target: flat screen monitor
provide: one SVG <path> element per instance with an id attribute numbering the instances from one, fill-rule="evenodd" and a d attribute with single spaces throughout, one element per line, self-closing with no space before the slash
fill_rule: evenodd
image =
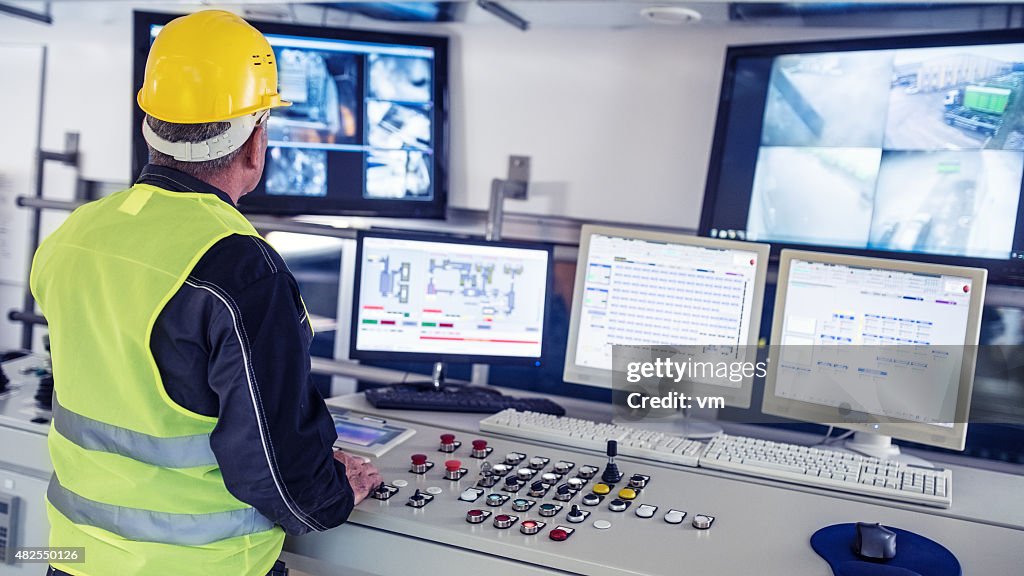
<path id="1" fill-rule="evenodd" d="M 993 281 L 1024 281 L 1024 203 L 1020 203 L 1024 162 L 1024 38 L 1016 31 L 986 32 L 733 47 L 728 49 L 699 233 L 704 236 L 771 242 L 775 258 L 782 247 L 816 246 L 839 252 L 933 262 L 987 268 Z"/>
<path id="2" fill-rule="evenodd" d="M 268 125 L 268 147 L 264 174 L 256 189 L 241 199 L 240 208 L 247 212 L 285 215 L 312 214 L 444 218 L 447 200 L 447 51 L 448 39 L 440 37 L 252 22 L 270 41 L 278 69 L 280 94 L 293 105 L 273 110 Z M 141 87 L 149 48 L 159 31 L 174 15 L 135 12 L 135 91 Z M 147 148 L 141 134 L 142 111 L 136 106 L 133 127 L 134 175 L 138 175 L 147 160 Z"/>
<path id="3" fill-rule="evenodd" d="M 359 234 L 355 274 L 356 278 L 351 325 L 350 355 L 353 359 L 542 365 L 546 319 L 553 259 L 550 245 L 501 242 L 399 233 L 365 232 Z"/>
<path id="4" fill-rule="evenodd" d="M 641 230 L 586 225 L 582 228 L 564 373 L 564 379 L 569 382 L 607 388 L 613 385 L 613 346 L 617 344 L 653 346 L 717 345 L 743 347 L 757 345 L 769 249 L 768 245 Z M 695 394 L 705 393 L 723 397 L 729 407 L 749 407 L 752 377 L 734 382 L 718 378 L 715 384 L 690 382 L 687 388 Z"/>
<path id="5" fill-rule="evenodd" d="M 958 267 L 844 255 L 785 250 L 781 254 L 771 337 L 772 345 L 762 408 L 765 413 L 960 450 L 964 448 L 987 273 L 984 269 Z"/>

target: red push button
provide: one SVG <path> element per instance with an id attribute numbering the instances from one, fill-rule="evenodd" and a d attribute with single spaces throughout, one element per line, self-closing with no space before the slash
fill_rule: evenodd
<path id="1" fill-rule="evenodd" d="M 472 446 L 474 450 L 485 450 L 487 447 L 487 441 L 478 439 L 472 441 Z"/>
<path id="2" fill-rule="evenodd" d="M 445 462 L 445 467 L 447 471 L 459 471 L 461 467 L 461 461 L 457 460 L 449 460 Z"/>
<path id="3" fill-rule="evenodd" d="M 422 465 L 426 464 L 427 460 L 427 456 L 423 454 L 414 454 L 411 456 L 412 464 L 415 465 Z"/>
<path id="4" fill-rule="evenodd" d="M 455 434 L 441 434 L 440 439 L 442 444 L 450 444 L 454 443 L 455 439 Z"/>
<path id="5" fill-rule="evenodd" d="M 569 534 L 564 530 L 559 528 L 555 528 L 550 531 L 549 536 L 550 539 L 556 541 L 564 541 L 568 538 Z"/>

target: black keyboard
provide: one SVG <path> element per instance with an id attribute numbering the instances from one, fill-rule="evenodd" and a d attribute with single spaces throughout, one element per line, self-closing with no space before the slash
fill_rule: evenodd
<path id="1" fill-rule="evenodd" d="M 530 411 L 561 416 L 566 412 L 560 405 L 545 398 L 529 397 L 512 397 L 489 391 L 475 391 L 465 388 L 454 391 L 441 391 L 410 389 L 399 387 L 382 387 L 367 390 L 364 395 L 374 407 L 382 409 L 419 410 L 493 414 L 510 408 L 522 411 Z"/>

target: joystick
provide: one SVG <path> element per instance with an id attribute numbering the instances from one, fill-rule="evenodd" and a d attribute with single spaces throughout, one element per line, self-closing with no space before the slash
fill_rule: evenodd
<path id="1" fill-rule="evenodd" d="M 6 392 L 9 381 L 8 377 L 4 373 L 2 366 L 0 366 L 0 393 Z"/>
<path id="2" fill-rule="evenodd" d="M 610 439 L 607 443 L 607 448 L 606 452 L 608 457 L 607 463 L 601 478 L 605 483 L 614 484 L 618 482 L 622 479 L 623 475 L 615 462 L 615 458 L 617 455 L 617 441 Z"/>
<path id="3" fill-rule="evenodd" d="M 574 523 L 578 523 L 582 522 L 586 518 L 586 514 L 578 507 L 580 506 L 573 504 L 570 510 L 567 514 L 566 519 L 570 522 Z"/>

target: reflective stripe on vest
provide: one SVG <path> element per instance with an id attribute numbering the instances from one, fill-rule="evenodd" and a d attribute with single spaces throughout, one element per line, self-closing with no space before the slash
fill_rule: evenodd
<path id="1" fill-rule="evenodd" d="M 105 423 L 80 415 L 61 406 L 55 395 L 53 406 L 53 426 L 64 437 L 73 443 L 85 449 L 118 454 L 146 464 L 168 468 L 184 468 L 208 465 L 216 466 L 217 462 L 211 447 L 209 434 L 201 434 L 177 437 L 161 438 Z"/>
<path id="2" fill-rule="evenodd" d="M 53 474 L 47 492 L 47 499 L 54 508 L 75 524 L 91 526 L 105 530 L 128 540 L 190 546 L 200 546 L 235 537 L 266 531 L 274 528 L 274 524 L 252 508 L 205 514 L 174 514 L 112 505 L 94 501 L 75 494 L 61 485 L 57 476 Z"/>

